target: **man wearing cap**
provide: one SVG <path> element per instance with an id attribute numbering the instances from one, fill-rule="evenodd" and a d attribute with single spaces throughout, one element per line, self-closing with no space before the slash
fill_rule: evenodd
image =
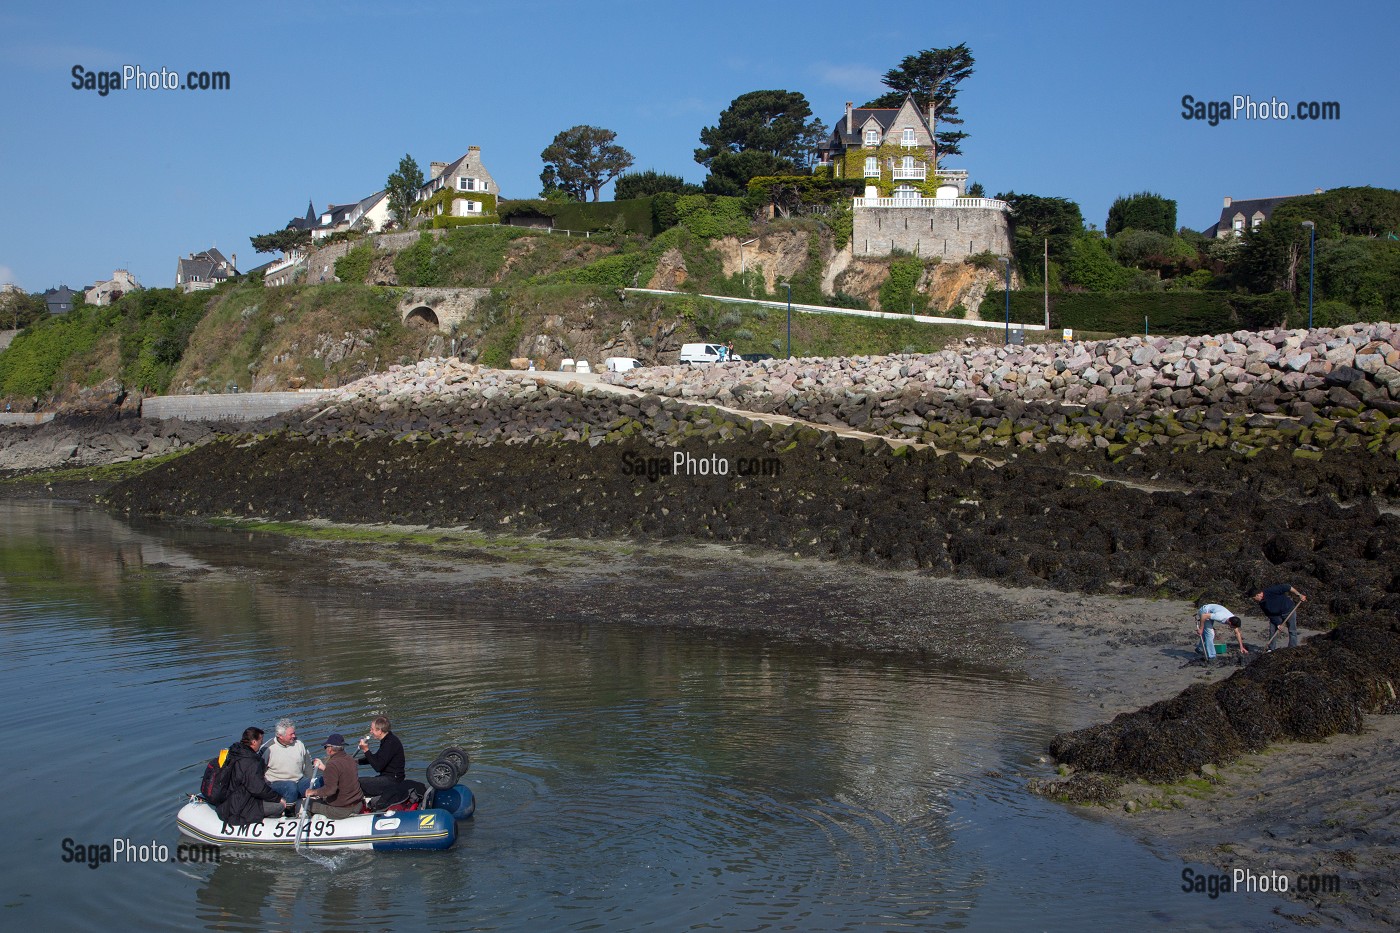
<path id="1" fill-rule="evenodd" d="M 345 740 L 342 734 L 334 733 L 329 736 L 324 744 L 327 755 L 326 761 L 316 760 L 315 766 L 323 772 L 323 783 L 321 787 L 308 790 L 305 795 L 311 799 L 311 813 L 328 816 L 333 819 L 340 819 L 360 813 L 363 807 L 364 797 L 357 776 L 357 765 L 345 752 Z"/>

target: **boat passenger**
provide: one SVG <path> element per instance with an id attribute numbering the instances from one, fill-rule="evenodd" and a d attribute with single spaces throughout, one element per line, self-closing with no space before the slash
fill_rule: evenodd
<path id="1" fill-rule="evenodd" d="M 364 803 L 364 794 L 359 783 L 354 762 L 345 752 L 346 743 L 342 734 L 334 733 L 329 736 L 324 744 L 327 755 L 326 761 L 316 760 L 315 766 L 322 771 L 324 780 L 322 786 L 309 789 L 304 796 L 311 800 L 310 809 L 311 813 L 338 819 L 360 814 Z"/>
<path id="2" fill-rule="evenodd" d="M 294 803 L 304 796 L 310 785 L 309 769 L 311 764 L 311 757 L 303 742 L 298 739 L 294 722 L 286 717 L 276 723 L 274 740 L 263 745 L 260 754 L 267 764 L 266 779 L 282 798 Z"/>
<path id="3" fill-rule="evenodd" d="M 249 825 L 260 822 L 267 817 L 281 816 L 287 804 L 267 782 L 265 776 L 267 766 L 259 754 L 264 732 L 259 727 L 250 727 L 244 730 L 241 740 L 230 747 L 225 767 L 232 767 L 228 793 L 223 802 L 214 808 L 223 822 L 233 826 Z"/>
<path id="4" fill-rule="evenodd" d="M 370 725 L 370 733 L 379 743 L 376 752 L 370 753 L 367 738 L 358 742 L 361 755 L 357 760 L 359 764 L 372 766 L 378 774 L 360 781 L 360 785 L 367 796 L 375 797 L 392 791 L 405 780 L 405 760 L 404 744 L 392 733 L 389 718 L 381 716 L 375 718 Z"/>

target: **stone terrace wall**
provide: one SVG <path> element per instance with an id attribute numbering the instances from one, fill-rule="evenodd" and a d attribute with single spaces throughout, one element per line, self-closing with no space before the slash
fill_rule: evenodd
<path id="1" fill-rule="evenodd" d="M 859 207 L 854 209 L 852 245 L 855 256 L 888 256 L 896 249 L 919 256 L 958 259 L 988 250 L 997 255 L 1010 255 L 1011 247 L 1008 215 L 1003 211 L 979 208 L 873 208 Z"/>

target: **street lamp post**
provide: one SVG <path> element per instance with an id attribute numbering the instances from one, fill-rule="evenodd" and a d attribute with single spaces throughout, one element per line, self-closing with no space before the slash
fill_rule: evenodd
<path id="1" fill-rule="evenodd" d="M 1006 273 L 1005 286 L 1005 325 L 1004 344 L 1009 345 L 1010 303 L 1011 278 L 1010 271 L 1010 263 L 1011 261 L 1009 257 L 998 257 L 999 261 L 1005 264 Z"/>
<path id="2" fill-rule="evenodd" d="M 1308 228 L 1310 233 L 1309 280 L 1308 317 L 1308 329 L 1313 329 L 1313 290 L 1315 246 L 1315 223 L 1309 220 L 1302 222 L 1302 226 Z"/>
<path id="3" fill-rule="evenodd" d="M 787 299 L 787 358 L 791 359 L 792 355 L 791 344 L 791 316 L 792 312 L 791 291 L 791 286 L 789 282 L 779 283 L 786 289 Z"/>

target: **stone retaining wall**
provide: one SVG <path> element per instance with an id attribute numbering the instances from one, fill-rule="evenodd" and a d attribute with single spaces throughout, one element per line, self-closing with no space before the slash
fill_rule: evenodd
<path id="1" fill-rule="evenodd" d="M 858 207 L 853 209 L 852 247 L 855 256 L 887 256 L 896 250 L 923 257 L 941 257 L 947 260 L 958 260 L 977 253 L 990 252 L 1000 256 L 1009 256 L 1011 252 L 1009 220 L 1005 211 L 981 208 L 874 208 Z"/>
<path id="2" fill-rule="evenodd" d="M 332 394 L 331 390 L 308 390 L 299 392 L 279 392 L 148 397 L 142 401 L 141 414 L 143 418 L 162 419 L 178 419 L 190 421 L 252 421 L 274 416 L 299 407 L 314 404 L 327 395 Z"/>

